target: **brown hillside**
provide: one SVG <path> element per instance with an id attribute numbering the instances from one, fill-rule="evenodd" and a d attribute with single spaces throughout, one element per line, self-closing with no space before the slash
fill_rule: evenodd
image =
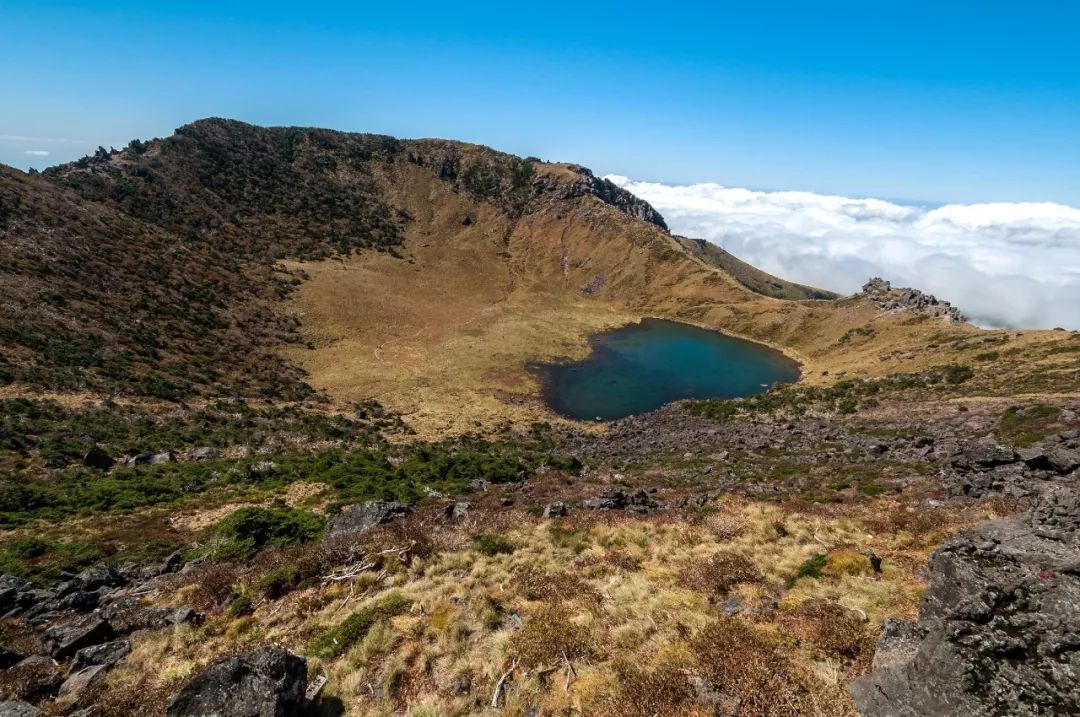
<path id="1" fill-rule="evenodd" d="M 962 360 L 979 353 L 982 331 L 915 311 L 884 310 L 863 296 L 837 301 L 789 301 L 752 291 L 753 282 L 673 237 L 651 206 L 577 165 L 524 160 L 479 146 L 436 140 L 405 140 L 303 128 L 262 128 L 226 120 L 204 120 L 181 128 L 170 138 L 132 144 L 33 176 L 5 169 L 0 190 L 0 291 L 4 292 L 0 377 L 16 386 L 177 398 L 201 395 L 298 396 L 309 390 L 296 366 L 308 371 L 307 382 L 342 404 L 375 396 L 427 431 L 463 430 L 546 417 L 526 364 L 545 357 L 582 354 L 589 333 L 650 315 L 683 320 L 776 345 L 803 361 L 807 381 L 830 382 L 839 374 L 880 375 Z M 1028 360 L 1065 336 L 1047 331 L 1008 337 Z M 1030 389 L 1056 390 L 1073 375 L 1067 366 Z"/>

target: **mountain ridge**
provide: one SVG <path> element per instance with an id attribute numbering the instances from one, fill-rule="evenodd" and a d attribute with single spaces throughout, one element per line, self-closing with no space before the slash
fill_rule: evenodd
<path id="1" fill-rule="evenodd" d="M 184 400 L 230 395 L 272 400 L 322 396 L 341 406 L 373 396 L 418 417 L 434 433 L 452 428 L 462 405 L 476 410 L 486 427 L 507 419 L 526 423 L 546 413 L 525 364 L 546 357 L 582 355 L 590 333 L 653 316 L 684 321 L 773 345 L 802 362 L 805 381 L 827 383 L 837 374 L 885 375 L 903 364 L 907 369 L 940 365 L 975 351 L 954 351 L 980 332 L 971 326 L 941 324 L 929 310 L 886 311 L 867 296 L 821 301 L 833 295 L 773 278 L 708 244 L 672 235 L 655 208 L 579 165 L 519 158 L 478 145 L 433 139 L 408 140 L 314 128 L 267 128 L 212 117 L 182 126 L 168 138 L 140 141 L 29 175 L 5 168 L 0 175 L 0 308 L 0 376 L 8 387 Z M 1025 331 L 1024 337 L 1039 344 L 1061 337 Z"/>

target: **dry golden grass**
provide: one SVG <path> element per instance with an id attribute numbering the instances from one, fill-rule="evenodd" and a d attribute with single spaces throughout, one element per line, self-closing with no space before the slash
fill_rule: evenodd
<path id="1" fill-rule="evenodd" d="M 879 376 L 958 361 L 971 364 L 992 340 L 1029 359 L 1027 363 L 1053 365 L 1065 360 L 1033 359 L 1052 341 L 1061 341 L 1060 331 L 995 332 L 902 314 L 883 314 L 867 301 L 792 302 L 755 295 L 722 271 L 688 254 L 682 246 L 656 227 L 634 220 L 589 196 L 534 209 L 515 221 L 496 208 L 453 190 L 424 170 L 405 164 L 388 168 L 387 193 L 412 217 L 405 229 L 404 259 L 373 251 L 344 260 L 288 265 L 309 275 L 290 304 L 312 349 L 292 347 L 282 351 L 309 372 L 313 386 L 330 394 L 340 406 L 371 397 L 398 412 L 425 438 L 491 429 L 507 421 L 520 426 L 551 417 L 539 399 L 539 384 L 526 368 L 529 363 L 564 356 L 579 358 L 588 352 L 588 335 L 650 316 L 672 318 L 771 344 L 803 362 L 806 382 L 829 384 L 839 376 Z M 848 329 L 868 326 L 875 330 L 871 340 L 841 342 Z M 602 290 L 588 297 L 580 290 L 600 275 L 605 279 Z M 543 165 L 537 171 L 563 177 L 570 170 L 559 165 Z"/>
<path id="2" fill-rule="evenodd" d="M 548 521 L 516 513 L 514 521 L 498 527 L 516 547 L 511 554 L 483 555 L 467 534 L 454 527 L 404 563 L 367 572 L 353 584 L 314 585 L 271 597 L 252 591 L 261 574 L 304 559 L 301 553 L 316 551 L 326 560 L 348 560 L 346 545 L 271 552 L 243 568 L 209 568 L 187 587 L 151 597 L 158 604 L 178 604 L 196 599 L 211 613 L 202 627 L 183 627 L 138 638 L 133 656 L 109 678 L 119 691 L 141 684 L 148 694 L 169 694 L 198 669 L 219 655 L 273 642 L 304 653 L 314 637 L 340 625 L 350 615 L 397 593 L 411 605 L 406 613 L 377 621 L 338 658 L 308 657 L 312 670 L 328 675 L 326 694 L 342 700 L 347 715 L 432 714 L 523 714 L 533 706 L 553 714 L 568 710 L 619 717 L 643 714 L 704 715 L 691 677 L 718 687 L 719 698 L 751 715 L 847 715 L 852 709 L 843 685 L 867 668 L 877 631 L 885 616 L 914 614 L 921 596 L 927 544 L 902 520 L 893 528 L 877 523 L 887 501 L 812 513 L 727 497 L 708 516 L 620 517 L 578 512 L 565 521 Z M 217 607 L 241 587 L 256 599 L 253 614 L 231 619 Z M 990 503 L 951 515 L 940 528 L 950 531 L 1007 508 Z M 366 537 L 362 544 L 372 550 L 426 530 L 419 517 L 416 524 Z M 715 598 L 718 581 L 745 607 L 739 615 L 726 616 Z M 824 568 L 785 587 L 808 557 L 825 554 Z M 498 710 L 487 708 L 500 677 L 509 672 Z M 881 574 L 871 572 L 862 549 L 884 556 Z M 700 586 L 686 576 L 708 576 Z"/>

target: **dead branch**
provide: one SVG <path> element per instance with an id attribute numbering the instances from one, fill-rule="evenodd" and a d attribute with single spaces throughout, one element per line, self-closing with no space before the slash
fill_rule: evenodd
<path id="1" fill-rule="evenodd" d="M 499 704 L 506 681 L 515 669 L 518 663 L 518 659 L 516 657 L 507 671 L 502 674 L 495 687 L 491 703 L 491 708 L 497 708 Z"/>

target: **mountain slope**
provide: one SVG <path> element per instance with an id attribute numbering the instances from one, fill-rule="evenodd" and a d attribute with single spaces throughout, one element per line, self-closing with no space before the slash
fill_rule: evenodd
<path id="1" fill-rule="evenodd" d="M 722 248 L 703 239 L 692 239 L 676 235 L 677 240 L 694 256 L 727 272 L 745 286 L 758 293 L 775 298 L 793 300 L 832 300 L 840 297 L 836 293 L 787 281 L 769 274 L 739 259 Z"/>
<path id="2" fill-rule="evenodd" d="M 18 387 L 176 399 L 232 395 L 273 399 L 325 392 L 340 405 L 375 397 L 434 433 L 546 417 L 528 362 L 560 355 L 581 356 L 591 332 L 651 316 L 674 318 L 770 343 L 801 359 L 809 382 L 831 382 L 838 372 L 879 375 L 937 365 L 978 354 L 980 331 L 919 310 L 890 311 L 863 295 L 839 301 L 792 301 L 774 297 L 818 297 L 817 291 L 777 280 L 711 247 L 673 237 L 651 206 L 577 165 L 522 159 L 479 146 L 440 140 L 406 140 L 305 128 L 264 128 L 215 118 L 186 125 L 169 138 L 131 144 L 32 176 L 4 169 L 0 186 L 0 331 L 0 380 Z M 1047 332 L 1025 332 L 1021 341 L 1040 346 L 1062 338 Z"/>

